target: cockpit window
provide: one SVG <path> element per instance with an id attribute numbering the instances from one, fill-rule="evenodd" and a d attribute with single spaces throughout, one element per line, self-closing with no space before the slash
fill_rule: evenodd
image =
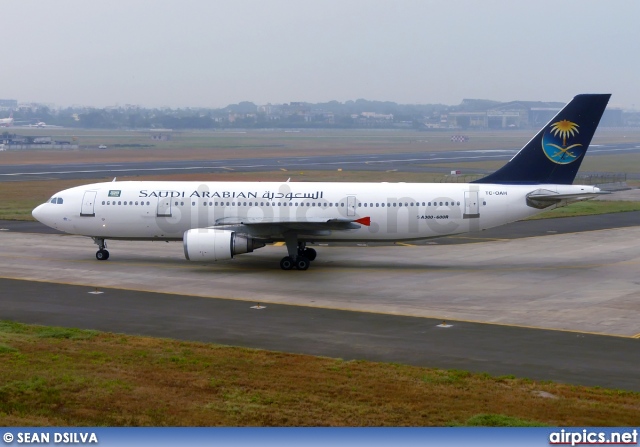
<path id="1" fill-rule="evenodd" d="M 57 198 L 57 204 L 63 204 L 63 199 L 61 198 Z"/>
<path id="2" fill-rule="evenodd" d="M 53 197 L 55 198 L 51 198 L 50 201 L 50 203 L 55 204 L 56 204 L 57 198 Z"/>

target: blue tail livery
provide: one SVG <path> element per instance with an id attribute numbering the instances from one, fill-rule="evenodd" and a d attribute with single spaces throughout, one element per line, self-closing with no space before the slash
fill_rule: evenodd
<path id="1" fill-rule="evenodd" d="M 581 94 L 576 96 L 546 125 L 504 166 L 492 174 L 474 182 L 484 184 L 572 184 L 593 136 L 610 98 L 611 94 Z"/>

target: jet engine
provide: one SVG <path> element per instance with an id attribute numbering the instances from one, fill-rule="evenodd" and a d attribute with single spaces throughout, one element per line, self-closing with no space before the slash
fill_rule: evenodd
<path id="1" fill-rule="evenodd" d="M 259 241 L 244 234 L 239 234 L 233 231 L 214 229 L 192 229 L 185 232 L 183 238 L 183 244 L 186 259 L 193 261 L 214 261 L 231 259 L 234 255 L 253 252 L 254 250 L 265 246 L 263 242 Z"/>

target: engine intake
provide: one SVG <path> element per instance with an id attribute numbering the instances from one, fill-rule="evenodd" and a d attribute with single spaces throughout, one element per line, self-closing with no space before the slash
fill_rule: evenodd
<path id="1" fill-rule="evenodd" d="M 232 259 L 234 255 L 253 252 L 254 250 L 265 246 L 265 244 L 244 234 L 239 234 L 233 231 L 214 229 L 192 229 L 185 232 L 183 238 L 183 243 L 186 260 L 194 261 L 212 261 Z"/>

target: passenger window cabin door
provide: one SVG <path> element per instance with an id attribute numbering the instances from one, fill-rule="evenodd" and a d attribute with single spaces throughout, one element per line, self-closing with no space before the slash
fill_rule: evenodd
<path id="1" fill-rule="evenodd" d="M 478 191 L 465 191 L 465 209 L 464 213 L 463 218 L 467 219 L 470 218 L 480 218 L 479 207 L 479 202 Z"/>
<path id="2" fill-rule="evenodd" d="M 347 216 L 356 216 L 356 209 L 357 203 L 356 196 L 347 196 Z"/>
<path id="3" fill-rule="evenodd" d="M 95 217 L 95 202 L 97 191 L 85 191 L 82 202 L 80 215 L 86 217 Z"/>
<path id="4" fill-rule="evenodd" d="M 157 217 L 171 217 L 172 215 L 171 202 L 171 198 L 169 197 L 160 197 L 158 198 L 157 211 Z"/>

